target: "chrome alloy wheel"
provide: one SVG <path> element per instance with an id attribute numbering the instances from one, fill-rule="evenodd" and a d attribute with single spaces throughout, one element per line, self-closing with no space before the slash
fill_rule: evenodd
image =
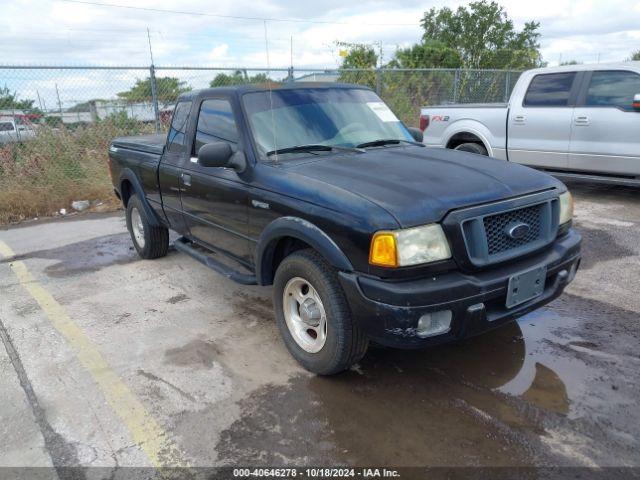
<path id="1" fill-rule="evenodd" d="M 141 249 L 143 249 L 145 245 L 144 228 L 141 216 L 137 208 L 133 207 L 131 211 L 131 226 L 133 235 L 137 245 Z"/>
<path id="2" fill-rule="evenodd" d="M 305 351 L 309 353 L 318 353 L 324 346 L 327 334 L 327 325 L 325 309 L 319 295 L 314 287 L 307 281 L 300 277 L 294 277 L 287 282 L 283 294 L 283 307 L 286 324 L 295 342 Z"/>

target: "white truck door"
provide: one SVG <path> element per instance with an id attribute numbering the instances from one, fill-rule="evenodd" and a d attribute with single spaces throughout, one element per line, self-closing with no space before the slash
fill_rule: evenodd
<path id="1" fill-rule="evenodd" d="M 569 169 L 576 170 L 631 175 L 640 175 L 640 112 L 633 109 L 633 99 L 635 94 L 640 94 L 640 74 L 626 70 L 605 70 L 592 72 L 574 110 L 569 160 Z"/>
<path id="2" fill-rule="evenodd" d="M 568 156 L 572 124 L 574 99 L 577 95 L 578 74 L 574 72 L 559 72 L 561 73 L 538 74 L 533 77 L 522 100 L 518 99 L 510 105 L 508 124 L 508 155 L 510 161 L 535 166 L 564 169 L 568 166 Z"/>

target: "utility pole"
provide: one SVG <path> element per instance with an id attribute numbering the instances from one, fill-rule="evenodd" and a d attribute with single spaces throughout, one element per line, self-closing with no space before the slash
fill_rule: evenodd
<path id="1" fill-rule="evenodd" d="M 36 90 L 36 92 L 40 109 L 40 110 L 44 112 L 43 104 L 38 90 Z"/>
<path id="2" fill-rule="evenodd" d="M 60 98 L 58 87 L 57 83 L 55 83 L 55 88 L 57 99 L 58 107 L 60 115 L 60 119 L 62 123 L 63 121 L 63 115 L 62 104 Z"/>
<path id="3" fill-rule="evenodd" d="M 150 55 L 151 62 L 150 71 L 150 82 L 154 116 L 155 131 L 158 135 L 160 132 L 160 124 L 158 104 L 157 88 L 156 83 L 154 62 L 150 37 L 150 32 L 147 26 L 147 32 Z"/>
<path id="4" fill-rule="evenodd" d="M 289 78 L 288 80 L 291 84 L 294 80 L 294 76 L 293 57 L 293 37 L 291 34 L 290 39 L 290 61 L 289 74 Z"/>

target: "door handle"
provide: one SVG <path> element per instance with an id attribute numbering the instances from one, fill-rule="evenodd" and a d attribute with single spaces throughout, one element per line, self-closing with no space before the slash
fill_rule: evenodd
<path id="1" fill-rule="evenodd" d="M 183 173 L 181 175 L 183 185 L 187 186 L 191 186 L 191 175 Z"/>
<path id="2" fill-rule="evenodd" d="M 589 125 L 589 117 L 585 116 L 576 116 L 574 122 L 575 124 L 580 126 Z"/>
<path id="3" fill-rule="evenodd" d="M 515 124 L 525 124 L 525 119 L 527 118 L 523 115 L 517 115 L 513 118 Z"/>

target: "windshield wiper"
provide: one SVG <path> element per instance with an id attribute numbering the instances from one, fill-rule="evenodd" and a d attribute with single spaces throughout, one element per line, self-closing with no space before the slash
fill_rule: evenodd
<path id="1" fill-rule="evenodd" d="M 418 146 L 424 146 L 424 144 L 417 142 L 399 139 L 379 139 L 371 141 L 362 143 L 356 146 L 356 148 L 363 148 L 381 146 L 396 144 L 405 143 Z"/>
<path id="2" fill-rule="evenodd" d="M 282 154 L 300 152 L 327 151 L 334 151 L 332 150 L 355 152 L 360 152 L 364 151 L 359 148 L 336 146 L 325 145 L 321 144 L 309 144 L 305 145 L 299 145 L 290 147 L 286 147 L 269 151 L 265 155 L 270 156 L 276 154 Z"/>

